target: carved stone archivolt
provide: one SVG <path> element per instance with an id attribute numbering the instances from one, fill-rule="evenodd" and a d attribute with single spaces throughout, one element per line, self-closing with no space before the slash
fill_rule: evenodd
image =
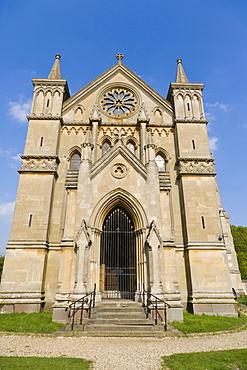
<path id="1" fill-rule="evenodd" d="M 22 165 L 21 166 L 20 171 L 34 171 L 43 172 L 41 171 L 48 172 L 55 172 L 57 169 L 57 165 L 58 167 L 59 160 L 57 156 L 26 156 L 22 155 L 21 157 L 22 161 Z"/>
<path id="2" fill-rule="evenodd" d="M 184 174 L 189 174 L 187 173 L 194 174 L 216 174 L 215 172 L 214 161 L 213 159 L 199 158 L 179 158 L 177 162 L 178 170 L 179 175 Z"/>

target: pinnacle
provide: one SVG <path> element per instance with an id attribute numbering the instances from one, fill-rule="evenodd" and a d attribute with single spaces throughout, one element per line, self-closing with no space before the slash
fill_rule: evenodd
<path id="1" fill-rule="evenodd" d="M 178 64 L 176 78 L 176 82 L 181 83 L 187 83 L 189 82 L 186 75 L 182 65 L 182 59 L 180 58 L 178 58 L 177 61 Z"/>
<path id="2" fill-rule="evenodd" d="M 52 68 L 48 77 L 48 79 L 55 80 L 61 79 L 60 66 L 60 60 L 61 56 L 60 54 L 56 54 L 55 57 L 56 58 Z"/>

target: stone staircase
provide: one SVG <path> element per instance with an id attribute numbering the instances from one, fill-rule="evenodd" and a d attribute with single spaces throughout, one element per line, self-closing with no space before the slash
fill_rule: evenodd
<path id="1" fill-rule="evenodd" d="M 174 331 L 172 327 L 168 325 L 167 327 L 167 331 L 164 331 L 164 326 L 161 322 L 156 326 L 153 319 L 146 319 L 146 315 L 142 306 L 141 303 L 128 300 L 119 300 L 115 301 L 111 300 L 104 300 L 98 304 L 92 311 L 90 319 L 83 319 L 81 324 L 79 324 L 79 319 L 72 330 L 74 335 L 102 337 L 121 337 L 125 336 L 132 337 L 161 337 L 174 335 Z M 71 324 L 67 324 L 63 329 L 67 334 L 71 333 Z"/>

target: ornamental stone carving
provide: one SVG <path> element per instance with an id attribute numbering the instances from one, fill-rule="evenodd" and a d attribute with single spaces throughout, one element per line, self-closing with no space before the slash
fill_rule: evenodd
<path id="1" fill-rule="evenodd" d="M 21 157 L 22 161 L 22 165 L 21 166 L 20 171 L 42 171 L 46 172 L 49 171 L 53 172 L 57 170 L 57 168 L 59 161 L 57 157 L 55 156 L 46 156 L 48 157 L 40 156 L 26 156 L 22 155 Z"/>
<path id="2" fill-rule="evenodd" d="M 214 161 L 213 159 L 193 158 L 179 158 L 177 163 L 178 167 L 178 172 L 181 176 L 181 174 L 186 174 L 190 173 L 191 174 L 215 174 Z"/>

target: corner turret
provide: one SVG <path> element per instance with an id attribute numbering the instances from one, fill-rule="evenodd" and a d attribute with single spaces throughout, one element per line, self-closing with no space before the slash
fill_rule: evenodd
<path id="1" fill-rule="evenodd" d="M 34 86 L 34 93 L 31 114 L 31 116 L 37 116 L 60 117 L 62 109 L 62 103 L 69 98 L 69 91 L 68 86 L 66 80 L 61 78 L 60 65 L 60 60 L 61 56 L 57 53 L 55 57 L 56 58 L 52 68 L 47 79 L 41 79 L 33 78 L 32 82 Z"/>

